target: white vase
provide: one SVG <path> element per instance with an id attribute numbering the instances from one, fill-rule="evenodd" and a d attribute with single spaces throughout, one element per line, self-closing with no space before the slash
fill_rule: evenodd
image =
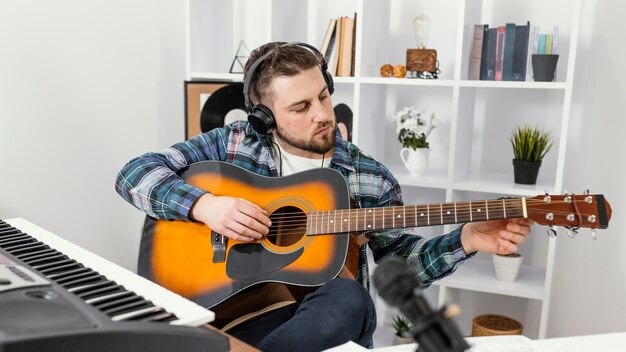
<path id="1" fill-rule="evenodd" d="M 507 255 L 503 255 L 493 254 L 493 260 L 495 269 L 496 277 L 499 281 L 511 282 L 515 281 L 517 277 L 521 267 L 523 260 L 523 256 L 519 253 L 514 253 Z"/>
<path id="2" fill-rule="evenodd" d="M 394 334 L 393 339 L 393 345 L 400 345 L 413 343 L 414 341 L 412 337 L 399 336 L 396 334 Z"/>
<path id="3" fill-rule="evenodd" d="M 428 148 L 418 148 L 415 150 L 408 148 L 401 148 L 400 155 L 403 162 L 411 175 L 420 176 L 424 174 L 428 170 L 430 149 Z"/>

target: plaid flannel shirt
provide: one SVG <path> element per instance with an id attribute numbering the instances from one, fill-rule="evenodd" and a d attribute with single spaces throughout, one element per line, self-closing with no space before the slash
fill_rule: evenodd
<path id="1" fill-rule="evenodd" d="M 151 217 L 167 220 L 190 220 L 190 209 L 198 198 L 206 191 L 185 183 L 176 173 L 192 163 L 208 160 L 218 160 L 231 163 L 263 176 L 279 176 L 268 137 L 255 133 L 247 122 L 236 122 L 230 125 L 201 134 L 185 142 L 178 143 L 158 153 L 148 153 L 132 160 L 122 168 L 116 179 L 116 191 L 127 201 Z M 368 244 L 376 260 L 391 255 L 402 256 L 413 267 L 423 284 L 429 285 L 434 281 L 451 274 L 467 257 L 461 244 L 460 227 L 447 234 L 427 239 L 416 234 L 415 228 L 372 231 Z M 347 181 L 352 200 L 361 208 L 403 205 L 401 189 L 397 181 L 385 166 L 363 153 L 354 145 L 342 139 L 337 131 L 333 156 L 329 167 L 341 173 Z M 365 244 L 360 251 L 358 280 L 369 291 L 369 275 Z"/>

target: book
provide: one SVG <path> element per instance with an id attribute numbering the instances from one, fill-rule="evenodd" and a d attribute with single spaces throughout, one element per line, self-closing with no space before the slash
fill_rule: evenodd
<path id="1" fill-rule="evenodd" d="M 553 31 L 552 44 L 552 54 L 557 55 L 558 53 L 558 47 L 559 39 L 558 41 L 559 35 L 559 27 L 557 26 L 555 26 Z"/>
<path id="2" fill-rule="evenodd" d="M 498 29 L 496 28 L 490 28 L 488 37 L 487 60 L 487 70 L 486 68 L 487 74 L 487 80 L 495 80 L 495 68 L 496 56 Z"/>
<path id="3" fill-rule="evenodd" d="M 527 53 L 526 76 L 527 79 L 531 79 L 533 77 L 532 66 L 531 61 L 532 63 L 532 54 L 536 53 L 536 42 L 537 26 L 529 27 L 529 36 Z"/>
<path id="4" fill-rule="evenodd" d="M 545 35 L 547 36 L 546 37 L 544 53 L 550 55 L 552 54 L 552 35 L 553 34 L 549 33 Z"/>
<path id="5" fill-rule="evenodd" d="M 350 76 L 355 76 L 355 65 L 356 45 L 356 39 L 357 19 L 357 14 L 355 11 L 354 16 L 354 23 L 352 35 L 352 51 L 351 58 L 352 56 L 351 63 L 351 70 Z"/>
<path id="6" fill-rule="evenodd" d="M 469 63 L 469 80 L 480 80 L 480 68 L 481 62 L 483 41 L 484 35 L 484 25 L 480 24 L 474 25 L 474 34 L 473 41 Z"/>
<path id="7" fill-rule="evenodd" d="M 528 48 L 529 34 L 530 22 L 526 22 L 528 23 L 525 25 L 516 26 L 516 31 L 514 49 L 513 53 L 512 68 L 511 80 L 516 81 L 525 81 L 526 75 L 526 68 L 528 61 Z"/>
<path id="8" fill-rule="evenodd" d="M 503 67 L 504 51 L 506 31 L 504 26 L 498 26 L 497 29 L 497 41 L 496 50 L 495 73 L 495 81 L 501 81 L 503 77 Z"/>
<path id="9" fill-rule="evenodd" d="M 545 51 L 546 35 L 544 34 L 539 34 L 538 39 L 538 49 L 537 54 L 546 54 Z"/>
<path id="10" fill-rule="evenodd" d="M 329 62 L 330 56 L 332 52 L 336 35 L 335 37 L 336 22 L 337 20 L 333 18 L 330 18 L 324 38 L 320 47 L 320 52 L 326 61 Z"/>
<path id="11" fill-rule="evenodd" d="M 339 47 L 339 59 L 337 71 L 337 76 L 350 76 L 351 72 L 352 62 L 352 49 L 354 26 L 354 19 L 349 17 L 342 17 L 341 20 L 340 42 Z"/>
<path id="12" fill-rule="evenodd" d="M 502 75 L 502 80 L 507 81 L 512 81 L 513 56 L 515 47 L 516 29 L 516 25 L 513 23 L 507 23 L 505 27 L 505 41 L 502 66 L 503 64 Z"/>
<path id="13" fill-rule="evenodd" d="M 480 71 L 479 80 L 487 80 L 487 58 L 488 54 L 489 36 L 489 27 L 486 23 L 483 27 L 483 41 L 481 50 L 482 50 L 481 56 Z"/>
<path id="14" fill-rule="evenodd" d="M 330 55 L 328 63 L 329 71 L 333 76 L 336 76 L 338 67 L 339 59 L 339 46 L 340 42 L 341 22 L 341 17 L 335 21 L 335 39 L 331 55 Z"/>

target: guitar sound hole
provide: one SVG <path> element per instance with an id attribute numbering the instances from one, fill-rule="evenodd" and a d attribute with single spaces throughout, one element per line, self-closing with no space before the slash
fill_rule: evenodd
<path id="1" fill-rule="evenodd" d="M 289 246 L 296 243 L 305 235 L 306 229 L 306 214 L 298 208 L 290 206 L 279 208 L 279 209 L 270 215 L 272 223 L 269 234 L 267 236 L 268 240 L 272 243 L 278 246 Z"/>

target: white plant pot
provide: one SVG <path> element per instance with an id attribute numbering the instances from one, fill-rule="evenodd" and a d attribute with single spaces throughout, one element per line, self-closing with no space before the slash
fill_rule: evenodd
<path id="1" fill-rule="evenodd" d="M 493 259 L 495 270 L 497 280 L 508 282 L 512 282 L 516 280 L 523 261 L 523 256 L 519 253 L 511 253 L 513 254 L 505 255 L 493 254 Z"/>
<path id="2" fill-rule="evenodd" d="M 405 337 L 394 334 L 393 339 L 393 345 L 396 345 L 409 344 L 414 342 L 412 338 L 410 337 Z"/>
<path id="3" fill-rule="evenodd" d="M 401 159 L 411 175 L 417 176 L 421 176 L 428 170 L 430 149 L 426 148 L 419 148 L 415 150 L 408 148 L 401 148 L 400 153 Z"/>

